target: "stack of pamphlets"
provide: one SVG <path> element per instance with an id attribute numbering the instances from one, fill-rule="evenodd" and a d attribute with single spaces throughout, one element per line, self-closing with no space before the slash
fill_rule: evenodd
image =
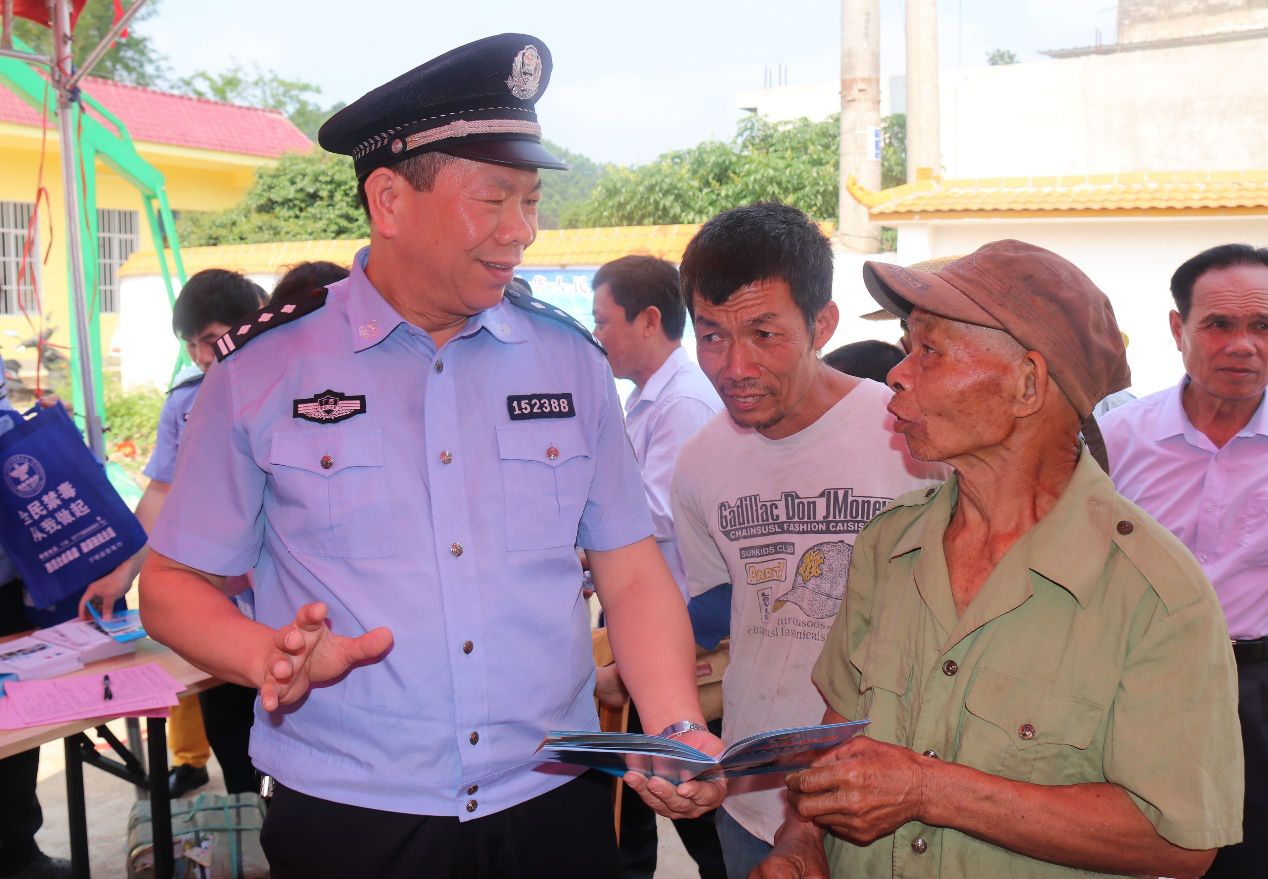
<path id="1" fill-rule="evenodd" d="M 0 643 L 0 674 L 13 675 L 20 681 L 37 680 L 49 678 L 82 668 L 78 650 L 49 643 L 30 635 Z"/>
<path id="2" fill-rule="evenodd" d="M 120 641 L 107 633 L 100 623 L 94 620 L 79 620 L 75 619 L 47 628 L 34 631 L 32 637 L 50 644 L 78 652 L 80 662 L 85 665 L 104 659 L 135 652 L 136 644 L 134 639 Z"/>
<path id="3" fill-rule="evenodd" d="M 547 760 L 570 763 L 602 770 L 619 776 L 630 770 L 649 777 L 657 776 L 679 783 L 694 779 L 707 780 L 805 769 L 817 759 L 850 739 L 870 722 L 866 719 L 844 723 L 778 730 L 753 735 L 730 746 L 718 758 L 708 755 L 679 741 L 653 735 L 576 731 L 551 731 L 538 749 Z"/>

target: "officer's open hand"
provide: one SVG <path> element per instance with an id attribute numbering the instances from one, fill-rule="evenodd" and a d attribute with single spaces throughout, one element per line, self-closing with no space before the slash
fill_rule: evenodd
<path id="1" fill-rule="evenodd" d="M 648 778 L 636 772 L 626 772 L 622 780 L 631 787 L 652 810 L 661 815 L 674 819 L 696 817 L 720 805 L 726 795 L 726 784 L 724 780 L 714 781 L 689 781 L 676 785 L 663 778 L 658 777 Z M 705 731 L 692 731 L 678 737 L 678 740 L 710 755 L 720 754 L 726 746 L 719 738 Z"/>
<path id="2" fill-rule="evenodd" d="M 377 658 L 393 644 L 391 631 L 382 626 L 353 639 L 333 633 L 326 622 L 327 606 L 321 602 L 302 605 L 293 624 L 281 628 L 274 634 L 274 648 L 267 656 L 265 674 L 260 689 L 261 702 L 266 711 L 273 711 L 280 705 L 289 704 L 299 700 L 313 684 L 337 677 L 356 664 Z"/>
<path id="3" fill-rule="evenodd" d="M 790 803 L 799 814 L 837 836 L 859 845 L 866 845 L 893 832 L 902 825 L 919 818 L 937 760 L 895 745 L 857 736 L 818 760 L 809 769 L 789 774 L 786 779 Z"/>

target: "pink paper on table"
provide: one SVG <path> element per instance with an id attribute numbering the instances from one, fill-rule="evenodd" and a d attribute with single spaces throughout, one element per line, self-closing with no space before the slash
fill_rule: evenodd
<path id="1" fill-rule="evenodd" d="M 28 682 L 12 682 L 6 685 L 5 698 L 0 701 L 0 729 L 15 729 L 93 717 L 148 716 L 177 704 L 177 694 L 186 688 L 156 663 L 148 663 L 144 665 L 112 671 L 110 675 L 113 700 L 103 698 L 103 675 L 95 674 Z"/>

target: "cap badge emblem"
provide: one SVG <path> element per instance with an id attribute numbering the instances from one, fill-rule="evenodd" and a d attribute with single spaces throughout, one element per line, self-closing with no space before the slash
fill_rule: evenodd
<path id="1" fill-rule="evenodd" d="M 542 62 L 536 46 L 528 45 L 515 56 L 511 74 L 506 83 L 513 96 L 521 100 L 530 100 L 535 97 L 539 89 L 542 72 Z"/>
<path id="2" fill-rule="evenodd" d="M 399 154 L 403 150 L 404 146 L 402 140 L 398 139 L 394 139 L 391 144 L 391 151 L 395 154 Z"/>

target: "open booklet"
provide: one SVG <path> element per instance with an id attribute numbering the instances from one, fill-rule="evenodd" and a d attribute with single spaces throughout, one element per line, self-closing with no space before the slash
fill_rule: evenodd
<path id="1" fill-rule="evenodd" d="M 628 771 L 665 778 L 675 783 L 694 779 L 707 780 L 804 769 L 821 756 L 856 735 L 870 722 L 866 719 L 851 722 L 771 731 L 750 736 L 732 745 L 716 758 L 678 741 L 653 735 L 576 731 L 551 731 L 537 751 L 547 760 L 570 763 L 602 770 L 618 776 Z"/>

